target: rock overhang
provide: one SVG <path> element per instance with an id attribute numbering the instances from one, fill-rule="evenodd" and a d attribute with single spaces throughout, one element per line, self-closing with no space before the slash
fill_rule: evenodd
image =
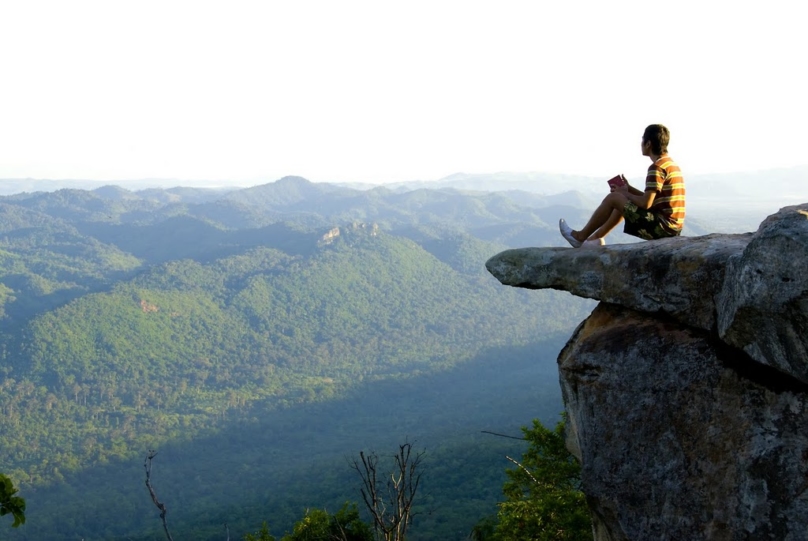
<path id="1" fill-rule="evenodd" d="M 742 234 L 714 234 L 697 237 L 680 237 L 637 243 L 587 248 L 524 248 L 505 250 L 486 261 L 487 270 L 504 285 L 533 289 L 547 288 L 567 291 L 577 296 L 615 304 L 650 314 L 664 314 L 685 325 L 712 332 L 729 345 L 741 349 L 757 362 L 771 366 L 808 384 L 808 258 L 808 257 L 808 204 L 784 208 L 764 221 L 757 232 Z"/>

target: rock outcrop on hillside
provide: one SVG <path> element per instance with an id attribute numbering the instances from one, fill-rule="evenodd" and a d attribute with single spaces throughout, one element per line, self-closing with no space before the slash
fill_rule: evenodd
<path id="1" fill-rule="evenodd" d="M 688 237 L 589 249 L 530 248 L 505 251 L 488 260 L 487 269 L 505 285 L 538 289 L 551 288 L 602 301 L 579 327 L 557 359 L 568 421 L 567 446 L 582 462 L 582 483 L 592 514 L 596 540 L 673 540 L 808 539 L 808 275 L 803 271 L 808 259 L 808 204 L 784 209 L 765 220 L 755 234 Z"/>

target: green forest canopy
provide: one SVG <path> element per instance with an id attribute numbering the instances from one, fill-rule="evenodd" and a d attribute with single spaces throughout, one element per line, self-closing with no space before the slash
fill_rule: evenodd
<path id="1" fill-rule="evenodd" d="M 585 315 L 588 304 L 561 293 L 521 291 L 502 287 L 482 269 L 483 261 L 504 247 L 463 231 L 468 224 L 402 225 L 399 232 L 357 223 L 340 226 L 337 237 L 323 236 L 326 229 L 279 223 L 256 229 L 231 229 L 195 219 L 152 221 L 156 215 L 186 216 L 196 207 L 100 201 L 95 197 L 69 191 L 52 197 L 21 199 L 27 206 L 0 201 L 0 307 L 3 326 L 0 335 L 0 433 L 4 442 L 4 469 L 22 490 L 44 488 L 57 494 L 82 476 L 109 490 L 109 483 L 89 472 L 114 472 L 121 465 L 141 460 L 145 448 L 180 449 L 225 434 L 240 439 L 230 428 L 262 425 L 286 411 L 290 420 L 272 441 L 294 441 L 311 421 L 302 408 L 311 404 L 336 404 L 361 389 L 416 379 L 423 390 L 439 374 L 478 360 L 502 367 L 504 360 L 496 353 L 514 351 L 568 331 Z M 33 514 L 38 508 L 56 517 L 56 510 L 35 494 L 27 498 Z M 137 216 L 151 225 L 114 226 L 103 221 Z M 470 413 L 476 396 L 454 395 Z M 241 464 L 248 467 L 252 450 L 247 443 Z M 75 526 L 83 534 L 89 525 L 80 521 Z M 334 461 L 320 453 L 316 461 Z M 386 421 L 392 432 L 397 422 Z"/>

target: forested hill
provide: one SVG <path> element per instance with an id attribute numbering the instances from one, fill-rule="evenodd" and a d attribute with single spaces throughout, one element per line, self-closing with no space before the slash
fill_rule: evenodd
<path id="1" fill-rule="evenodd" d="M 133 538 L 159 525 L 143 522 L 154 517 L 142 488 L 142 458 L 148 449 L 179 449 L 184 456 L 208 455 L 210 440 L 240 438 L 256 426 L 285 426 L 271 439 L 252 437 L 226 456 L 205 459 L 213 471 L 251 468 L 251 475 L 233 488 L 222 478 L 182 500 L 186 529 L 203 522 L 204 505 L 223 506 L 215 495 L 224 493 L 245 529 L 268 519 L 283 524 L 302 511 L 287 508 L 301 494 L 345 493 L 314 485 L 272 494 L 273 508 L 248 481 L 273 477 L 282 464 L 253 464 L 255 454 L 287 451 L 313 423 L 303 412 L 317 404 L 333 404 L 318 414 L 331 428 L 356 425 L 357 412 L 340 405 L 358 392 L 387 401 L 399 392 L 373 393 L 390 382 L 420 381 L 411 394 L 431 389 L 417 404 L 424 409 L 444 395 L 455 401 L 428 415 L 418 428 L 424 434 L 440 432 L 445 446 L 460 434 L 495 428 L 514 396 L 493 396 L 482 410 L 476 401 L 484 386 L 467 395 L 460 392 L 433 394 L 438 376 L 478 367 L 463 377 L 484 383 L 510 377 L 506 371 L 493 377 L 484 366 L 509 366 L 543 341 L 567 332 L 584 316 L 589 305 L 561 293 L 534 293 L 501 288 L 482 268 L 486 259 L 509 245 L 557 243 L 552 210 L 538 198 L 431 190 L 397 193 L 382 189 L 363 192 L 290 178 L 266 186 L 231 192 L 185 189 L 132 192 L 113 187 L 0 197 L 0 437 L 3 443 L 2 471 L 12 477 L 28 501 L 28 524 L 12 534 L 33 539 L 89 539 Z M 400 433 L 402 418 L 387 417 L 377 420 L 392 428 L 382 437 L 362 421 L 357 435 L 316 455 L 319 463 L 344 465 L 349 442 L 388 442 L 420 434 Z M 463 525 L 443 524 L 460 532 L 480 517 L 466 516 Z M 517 410 L 524 422 L 539 414 L 521 406 Z M 409 412 L 415 405 L 401 402 L 392 411 Z M 500 489 L 495 484 L 483 489 L 490 500 Z M 368 412 L 385 412 L 381 404 L 370 401 Z M 557 385 L 551 375 L 552 401 L 557 404 Z M 522 391 L 530 394 L 545 384 L 536 382 Z M 206 538 L 187 529 L 183 538 Z"/>
<path id="2" fill-rule="evenodd" d="M 26 319 L 31 313 L 59 305 L 82 294 L 104 288 L 151 265 L 179 259 L 191 259 L 203 263 L 238 254 L 257 247 L 273 248 L 290 255 L 309 256 L 317 246 L 318 239 L 333 227 L 359 222 L 378 225 L 381 231 L 411 239 L 438 258 L 456 268 L 481 273 L 483 256 L 496 250 L 487 245 L 492 242 L 497 247 L 560 244 L 555 225 L 559 212 L 570 218 L 583 213 L 576 208 L 555 205 L 559 197 L 516 192 L 488 193 L 422 189 L 402 193 L 380 188 L 364 192 L 326 184 L 315 184 L 293 176 L 262 186 L 234 191 L 185 188 L 131 192 L 111 185 L 90 191 L 64 189 L 56 192 L 23 193 L 0 198 L 0 273 L 0 315 L 8 311 L 14 323 Z"/>

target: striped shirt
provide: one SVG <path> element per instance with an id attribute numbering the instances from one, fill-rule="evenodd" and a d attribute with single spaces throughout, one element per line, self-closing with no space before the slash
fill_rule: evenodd
<path id="1" fill-rule="evenodd" d="M 681 171 L 674 161 L 667 155 L 663 155 L 650 166 L 647 173 L 645 191 L 653 191 L 657 193 L 653 204 L 650 209 L 660 217 L 663 227 L 673 233 L 681 232 L 684 223 L 685 213 L 685 185 Z"/>

